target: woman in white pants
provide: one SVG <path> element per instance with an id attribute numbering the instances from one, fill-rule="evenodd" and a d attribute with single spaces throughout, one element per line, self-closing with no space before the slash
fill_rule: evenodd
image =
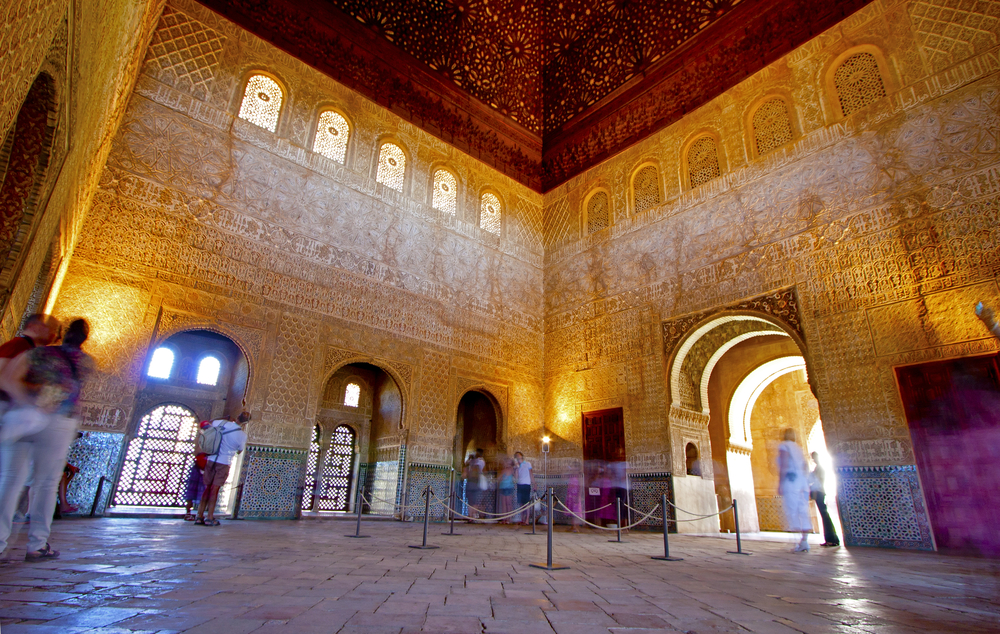
<path id="1" fill-rule="evenodd" d="M 29 511 L 31 519 L 29 527 L 26 561 L 37 561 L 58 557 L 59 553 L 51 548 L 48 542 L 60 478 L 64 469 L 66 456 L 77 427 L 77 406 L 83 381 L 91 366 L 90 359 L 80 348 L 90 332 L 86 320 L 79 319 L 69 324 L 61 345 L 35 348 L 16 357 L 0 372 L 0 387 L 12 398 L 12 408 L 5 414 L 0 439 L 0 552 L 6 550 L 16 506 L 30 468 L 32 477 Z"/>

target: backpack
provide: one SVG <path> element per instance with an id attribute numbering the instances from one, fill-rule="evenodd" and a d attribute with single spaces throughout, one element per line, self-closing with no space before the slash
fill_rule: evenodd
<path id="1" fill-rule="evenodd" d="M 197 441 L 198 452 L 207 454 L 211 456 L 217 456 L 221 449 L 222 440 L 224 436 L 240 430 L 238 425 L 236 429 L 222 430 L 223 425 L 211 425 L 203 429 L 199 434 Z"/>

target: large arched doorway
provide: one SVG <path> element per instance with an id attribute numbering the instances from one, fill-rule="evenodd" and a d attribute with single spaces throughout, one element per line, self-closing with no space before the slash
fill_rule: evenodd
<path id="1" fill-rule="evenodd" d="M 469 475 L 466 466 L 481 451 L 485 465 L 482 478 L 464 478 L 457 483 L 459 495 L 464 513 L 468 513 L 468 503 L 472 500 L 478 509 L 491 513 L 497 512 L 497 475 L 504 461 L 510 461 L 502 441 L 500 408 L 493 397 L 486 391 L 470 390 L 461 397 L 457 408 L 454 465 L 456 473 Z"/>
<path id="2" fill-rule="evenodd" d="M 184 506 L 184 488 L 195 454 L 195 443 L 199 421 L 218 419 L 242 410 L 250 372 L 248 360 L 238 345 L 224 335 L 209 330 L 193 330 L 175 334 L 151 349 L 144 370 L 143 381 L 136 399 L 136 411 L 141 413 L 132 426 L 112 500 L 112 513 L 132 512 L 134 507 L 176 509 Z M 218 509 L 219 514 L 230 513 L 235 502 L 233 495 L 243 457 L 241 453 L 234 460 L 227 483 L 220 491 Z"/>
<path id="3" fill-rule="evenodd" d="M 403 412 L 403 394 L 395 379 L 383 368 L 366 361 L 346 364 L 334 371 L 327 381 L 320 400 L 303 490 L 302 511 L 354 511 L 357 491 L 360 486 L 367 501 L 366 511 L 374 514 L 392 515 L 400 502 L 401 488 L 400 463 L 404 459 Z"/>

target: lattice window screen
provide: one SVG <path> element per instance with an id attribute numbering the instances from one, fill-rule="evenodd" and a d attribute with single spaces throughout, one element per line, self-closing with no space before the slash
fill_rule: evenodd
<path id="1" fill-rule="evenodd" d="M 316 486 L 316 475 L 321 445 L 321 427 L 315 424 L 309 450 L 303 487 L 301 508 L 304 510 L 313 510 L 313 503 L 314 493 Z"/>
<path id="2" fill-rule="evenodd" d="M 688 160 L 689 182 L 692 188 L 699 186 L 721 175 L 717 145 L 715 139 L 710 136 L 703 136 L 695 141 L 688 150 Z"/>
<path id="3" fill-rule="evenodd" d="M 834 83 L 844 116 L 846 116 L 887 95 L 885 89 L 875 56 L 867 52 L 860 52 L 846 59 L 834 73 Z"/>
<path id="4" fill-rule="evenodd" d="M 634 179 L 633 186 L 635 205 L 635 213 L 640 213 L 660 203 L 661 201 L 658 173 L 656 167 L 652 165 L 648 165 L 639 170 Z"/>
<path id="5" fill-rule="evenodd" d="M 114 505 L 166 507 L 184 507 L 185 484 L 195 455 L 195 441 L 198 428 L 195 413 L 181 405 L 162 405 L 153 409 L 140 420 L 135 437 L 130 440 L 115 495 Z"/>
<path id="6" fill-rule="evenodd" d="M 752 123 L 758 155 L 762 155 L 789 142 L 793 139 L 792 127 L 787 105 L 783 99 L 775 98 L 769 100 L 760 106 L 754 114 Z"/>
<path id="7" fill-rule="evenodd" d="M 440 169 L 434 172 L 432 190 L 433 188 L 432 207 L 454 216 L 457 211 L 457 182 L 454 176 L 448 170 Z"/>
<path id="8" fill-rule="evenodd" d="M 401 148 L 391 143 L 386 143 L 380 148 L 376 178 L 376 181 L 385 185 L 397 191 L 402 192 L 404 182 L 406 158 Z"/>
<path id="9" fill-rule="evenodd" d="M 320 114 L 313 150 L 339 163 L 345 163 L 347 147 L 350 131 L 348 123 L 344 117 L 333 111 L 327 111 Z"/>
<path id="10" fill-rule="evenodd" d="M 275 131 L 283 100 L 283 94 L 280 87 L 274 80 L 262 75 L 254 75 L 248 80 L 238 117 L 272 132 Z"/>
<path id="11" fill-rule="evenodd" d="M 587 206 L 587 231 L 589 235 L 606 228 L 610 225 L 610 207 L 608 194 L 602 191 L 593 195 L 589 200 Z"/>
<path id="12" fill-rule="evenodd" d="M 344 424 L 334 430 L 322 472 L 322 481 L 320 497 L 317 501 L 317 510 L 340 511 L 348 511 L 348 500 L 352 479 L 355 435 L 353 430 Z"/>
<path id="13" fill-rule="evenodd" d="M 496 195 L 489 193 L 483 193 L 481 201 L 481 208 L 480 227 L 486 231 L 496 235 L 500 235 L 501 229 L 501 207 L 500 202 Z"/>

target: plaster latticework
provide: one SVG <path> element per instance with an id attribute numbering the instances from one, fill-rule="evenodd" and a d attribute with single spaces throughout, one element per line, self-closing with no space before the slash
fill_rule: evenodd
<path id="1" fill-rule="evenodd" d="M 687 154 L 688 178 L 690 187 L 694 188 L 713 180 L 721 175 L 718 145 L 714 138 L 706 135 L 701 137 L 691 144 Z"/>
<path id="2" fill-rule="evenodd" d="M 1000 3 L 995 0 L 978 0 L 973 2 L 957 3 L 946 0 L 923 0 L 907 3 L 907 9 L 914 27 L 917 39 L 934 70 L 942 70 L 953 63 L 996 45 L 1000 39 Z"/>
<path id="3" fill-rule="evenodd" d="M 274 132 L 276 128 L 284 97 L 280 86 L 273 80 L 263 75 L 255 75 L 250 77 L 247 83 L 238 116 L 245 120 L 269 131 Z"/>
<path id="4" fill-rule="evenodd" d="M 845 116 L 852 114 L 886 95 L 885 89 L 876 57 L 872 53 L 860 52 L 846 59 L 837 69 L 834 74 L 834 84 L 842 111 Z"/>
<path id="5" fill-rule="evenodd" d="M 307 362 L 310 356 L 314 325 L 307 320 L 288 314 L 282 316 L 274 353 L 274 359 L 272 367 L 272 379 L 266 403 L 268 409 L 279 414 L 292 415 L 302 415 L 305 411 L 305 405 L 309 392 L 311 364 Z"/>
<path id="6" fill-rule="evenodd" d="M 586 214 L 587 220 L 587 233 L 591 234 L 606 228 L 610 225 L 610 201 L 607 192 L 600 191 L 591 196 L 588 202 Z"/>
<path id="7" fill-rule="evenodd" d="M 439 169 L 434 172 L 432 187 L 432 207 L 450 215 L 455 215 L 457 210 L 457 181 L 452 173 L 443 169 Z"/>
<path id="8" fill-rule="evenodd" d="M 421 394 L 417 417 L 419 422 L 417 428 L 419 434 L 423 437 L 435 438 L 439 440 L 446 440 L 454 433 L 452 416 L 449 410 L 450 392 L 449 358 L 443 354 L 431 351 L 425 351 L 422 363 L 420 377 L 420 390 Z"/>
<path id="9" fill-rule="evenodd" d="M 147 71 L 166 84 L 189 91 L 202 100 L 207 96 L 223 51 L 223 38 L 219 33 L 184 14 L 169 7 L 164 9 L 160 23 L 149 45 L 146 60 Z"/>
<path id="10" fill-rule="evenodd" d="M 379 153 L 376 177 L 376 181 L 383 184 L 392 189 L 401 192 L 403 188 L 406 166 L 406 156 L 399 147 L 391 143 L 386 143 L 381 146 Z"/>
<path id="11" fill-rule="evenodd" d="M 659 174 L 657 168 L 652 165 L 647 165 L 639 170 L 636 174 L 633 181 L 633 189 L 634 211 L 637 214 L 657 205 L 661 202 L 661 196 L 659 182 Z"/>
<path id="12" fill-rule="evenodd" d="M 481 198 L 480 213 L 480 227 L 486 231 L 499 236 L 501 229 L 501 205 L 499 199 L 493 193 L 484 193 Z"/>
<path id="13" fill-rule="evenodd" d="M 752 124 L 755 143 L 758 154 L 765 154 L 789 142 L 793 139 L 792 127 L 786 102 L 780 98 L 773 98 L 761 105 L 754 114 Z"/>
<path id="14" fill-rule="evenodd" d="M 333 111 L 326 111 L 320 114 L 313 149 L 313 151 L 323 155 L 339 163 L 344 163 L 346 155 L 350 131 L 349 125 L 342 115 Z"/>

